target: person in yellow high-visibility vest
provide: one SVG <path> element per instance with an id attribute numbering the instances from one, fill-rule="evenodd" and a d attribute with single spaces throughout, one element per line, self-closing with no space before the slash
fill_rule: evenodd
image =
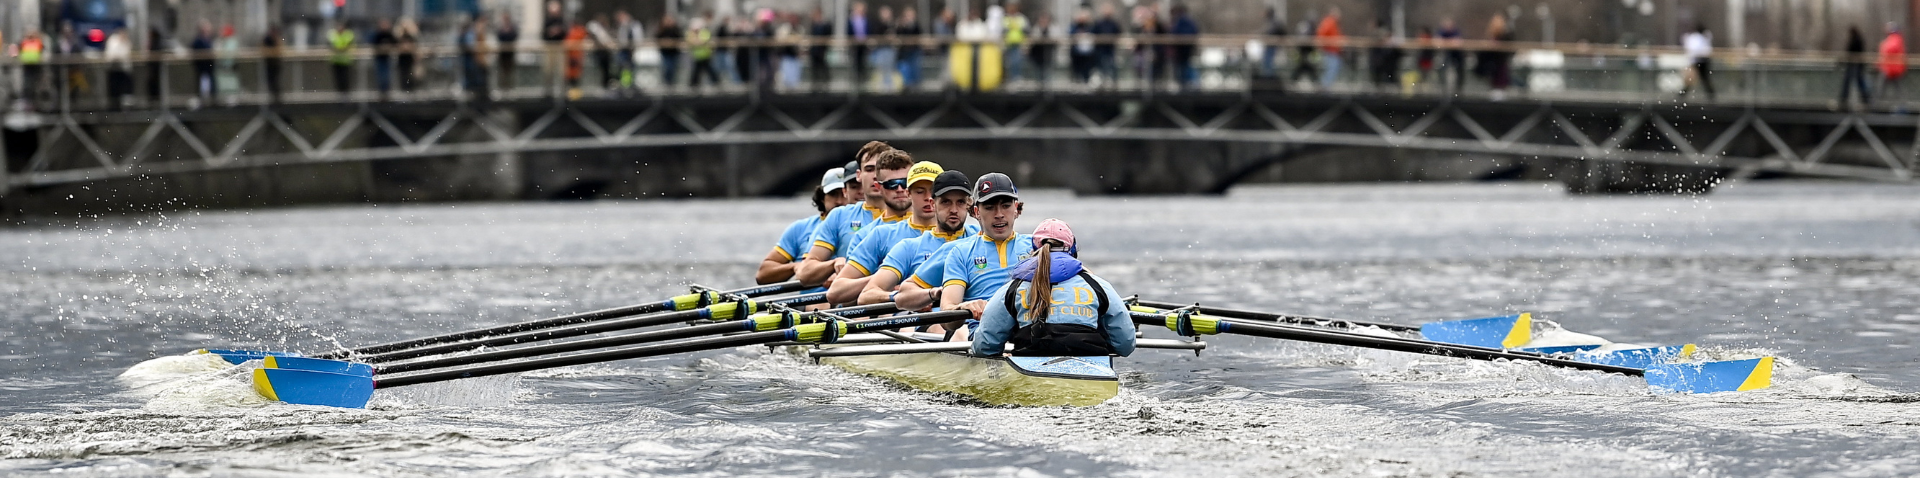
<path id="1" fill-rule="evenodd" d="M 1010 1 L 1005 6 L 1005 16 L 1003 20 L 1003 32 L 1004 52 L 1002 56 L 1004 62 L 1004 72 L 1003 81 L 1013 81 L 1018 80 L 1023 76 L 1025 63 L 1024 49 L 1030 25 L 1026 16 L 1021 13 L 1020 4 L 1016 1 Z"/>
<path id="2" fill-rule="evenodd" d="M 40 32 L 36 29 L 31 29 L 23 36 L 18 48 L 18 57 L 22 72 L 22 85 L 20 94 L 24 97 L 30 99 L 37 97 L 40 89 L 40 79 L 46 51 L 46 43 Z"/>
<path id="3" fill-rule="evenodd" d="M 335 86 L 343 98 L 348 96 L 351 88 L 351 68 L 353 64 L 352 50 L 355 40 L 355 33 L 348 29 L 344 23 L 340 23 L 328 34 L 328 41 L 332 52 L 330 59 Z"/>

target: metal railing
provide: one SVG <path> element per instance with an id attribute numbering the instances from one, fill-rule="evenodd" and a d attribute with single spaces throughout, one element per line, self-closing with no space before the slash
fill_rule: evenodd
<path id="1" fill-rule="evenodd" d="M 693 44 L 666 42 L 626 45 L 556 43 L 532 48 L 476 49 L 484 88 L 463 88 L 469 72 L 462 49 L 449 45 L 425 45 L 405 50 L 352 49 L 345 70 L 347 88 L 336 86 L 332 50 L 320 49 L 141 52 L 112 61 L 95 52 L 74 56 L 51 56 L 41 64 L 24 65 L 15 58 L 0 59 L 0 94 L 15 111 L 99 111 L 119 108 L 176 109 L 268 104 L 683 95 L 821 93 L 876 94 L 961 88 L 954 72 L 974 69 L 972 57 L 956 64 L 948 53 L 958 44 L 1000 50 L 1010 46 L 997 42 L 928 37 L 877 38 L 862 42 L 816 38 L 757 40 L 736 38 L 712 41 L 713 57 L 696 63 Z M 1027 53 L 1022 75 L 984 90 L 1061 93 L 1130 91 L 1145 94 L 1176 94 L 1182 91 L 1310 91 L 1343 94 L 1510 96 L 1638 103 L 1679 99 L 1693 60 L 1675 48 L 1626 48 L 1591 45 L 1469 41 L 1448 44 L 1344 38 L 1331 42 L 1311 38 L 1246 35 L 1037 38 L 1020 48 Z M 1847 63 L 1861 64 L 1875 107 L 1900 110 L 1915 98 L 1904 88 L 1883 88 L 1876 58 L 1847 59 L 1842 53 L 1815 51 L 1770 52 L 1718 50 L 1711 59 L 1714 103 L 1782 107 L 1849 107 L 1839 99 Z M 409 72 L 393 67 L 383 95 L 376 54 L 394 60 L 409 53 L 416 59 Z M 1322 82 L 1329 47 L 1338 47 L 1344 60 L 1330 83 Z M 719 81 L 694 86 L 695 69 L 711 65 Z M 919 49 L 917 68 L 901 69 L 903 51 Z M 270 64 L 278 67 L 277 89 L 266 83 Z M 1504 64 L 1509 86 L 1493 88 Z M 1112 55 L 1086 56 L 1107 47 Z M 1706 101 L 1702 91 L 1685 101 Z M 1008 70 L 987 64 L 981 72 Z M 210 77 L 204 95 L 200 77 Z M 662 52 L 678 48 L 677 57 Z"/>

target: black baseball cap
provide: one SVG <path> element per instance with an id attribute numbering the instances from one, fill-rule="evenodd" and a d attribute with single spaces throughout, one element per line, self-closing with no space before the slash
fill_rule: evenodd
<path id="1" fill-rule="evenodd" d="M 998 197 L 1008 197 L 1018 201 L 1018 191 L 1013 182 L 1007 175 L 1000 173 L 989 173 L 980 177 L 973 190 L 975 204 L 983 204 Z"/>
<path id="2" fill-rule="evenodd" d="M 956 170 L 947 170 L 937 175 L 933 182 L 933 197 L 939 197 L 948 192 L 956 190 L 971 195 L 973 181 L 963 172 Z"/>
<path id="3" fill-rule="evenodd" d="M 857 174 L 860 170 L 859 161 L 849 161 L 844 167 L 843 176 L 844 174 L 844 180 L 849 182 L 858 180 Z"/>

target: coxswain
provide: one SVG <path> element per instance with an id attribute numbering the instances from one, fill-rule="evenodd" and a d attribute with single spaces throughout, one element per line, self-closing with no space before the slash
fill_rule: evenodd
<path id="1" fill-rule="evenodd" d="M 945 171 L 941 166 L 930 161 L 914 162 L 908 172 L 905 190 L 886 190 L 885 195 L 889 205 L 902 197 L 910 203 L 910 214 L 907 220 L 864 229 L 857 234 L 858 240 L 846 254 L 846 263 L 830 282 L 827 298 L 831 304 L 848 304 L 855 303 L 871 277 L 893 246 L 905 240 L 917 237 L 936 228 L 932 196 L 934 178 Z M 887 153 L 907 155 L 903 150 Z"/>
<path id="2" fill-rule="evenodd" d="M 935 229 L 896 244 L 887 252 L 878 269 L 867 282 L 857 301 L 862 305 L 895 301 L 900 283 L 929 261 L 939 248 L 950 242 L 969 237 L 978 232 L 978 227 L 967 222 L 972 204 L 972 181 L 965 173 L 955 170 L 941 172 L 931 183 L 931 192 Z"/>
<path id="3" fill-rule="evenodd" d="M 768 284 L 790 280 L 794 275 L 794 270 L 802 254 L 810 250 L 812 233 L 816 225 L 825 219 L 829 211 L 846 204 L 846 196 L 840 192 L 845 187 L 844 169 L 836 167 L 826 170 L 818 186 L 810 197 L 816 213 L 795 221 L 785 229 L 772 249 L 760 265 L 755 277 L 757 284 Z"/>
<path id="4" fill-rule="evenodd" d="M 992 295 L 972 332 L 972 353 L 977 356 L 998 356 L 1008 352 L 1004 346 L 1011 342 L 1014 356 L 1129 356 L 1135 348 L 1135 328 L 1126 305 L 1111 284 L 1087 271 L 1077 257 L 1077 246 L 1071 228 L 1059 219 L 1046 219 L 1030 235 L 1035 253 L 1012 268 L 1009 281 Z"/>
<path id="5" fill-rule="evenodd" d="M 917 310 L 926 306 L 930 301 L 936 301 L 941 310 L 965 309 L 972 312 L 975 319 L 979 318 L 987 300 L 1007 282 L 1009 269 L 1034 249 L 1029 235 L 1016 233 L 1015 223 L 1024 208 L 1013 181 L 1003 173 L 989 173 L 981 177 L 973 187 L 974 203 L 973 216 L 981 225 L 980 233 L 973 237 L 948 243 L 934 253 L 938 261 L 931 261 L 916 270 L 896 298 L 902 309 Z M 951 331 L 957 330 L 957 323 L 941 327 L 952 339 Z"/>
<path id="6" fill-rule="evenodd" d="M 796 271 L 796 279 L 807 285 L 831 286 L 827 283 L 844 265 L 847 253 L 856 244 L 862 230 L 886 223 L 904 220 L 909 214 L 911 203 L 905 200 L 905 178 L 913 161 L 906 154 L 888 155 L 894 149 L 882 142 L 874 141 L 862 148 L 860 157 L 859 186 L 865 193 L 863 203 L 845 205 L 832 210 L 815 229 L 810 250 Z M 902 199 L 896 204 L 890 204 L 883 192 L 890 188 L 899 191 Z"/>

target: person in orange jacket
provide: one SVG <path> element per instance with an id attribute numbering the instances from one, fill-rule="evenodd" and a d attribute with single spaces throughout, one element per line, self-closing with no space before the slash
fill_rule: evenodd
<path id="1" fill-rule="evenodd" d="M 1322 70 L 1321 84 L 1323 89 L 1330 89 L 1339 76 L 1342 65 L 1341 49 L 1343 36 L 1339 24 L 1341 13 L 1339 7 L 1332 7 L 1321 21 L 1315 33 L 1316 43 L 1320 48 Z"/>
<path id="2" fill-rule="evenodd" d="M 564 41 L 566 52 L 565 78 L 570 89 L 577 89 L 584 69 L 585 46 L 588 32 L 583 24 L 573 23 L 567 31 Z"/>
<path id="3" fill-rule="evenodd" d="M 1901 108 L 1894 90 L 1898 89 L 1903 90 L 1900 86 L 1900 82 L 1907 68 L 1906 58 L 1907 54 L 1903 36 L 1899 30 L 1898 23 L 1888 22 L 1886 26 L 1887 35 L 1879 45 L 1879 67 L 1881 74 L 1879 90 L 1883 98 L 1895 98 L 1896 110 Z"/>

